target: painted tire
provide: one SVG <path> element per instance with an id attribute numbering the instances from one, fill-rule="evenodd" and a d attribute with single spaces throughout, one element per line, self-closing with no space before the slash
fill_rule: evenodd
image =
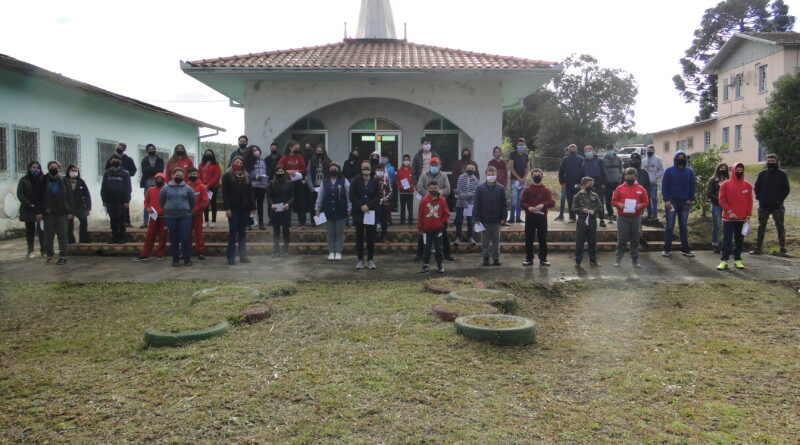
<path id="1" fill-rule="evenodd" d="M 535 326 L 533 320 L 521 317 L 501 314 L 481 314 L 458 317 L 455 321 L 455 327 L 458 334 L 471 339 L 502 345 L 527 345 L 535 343 Z M 477 318 L 488 318 L 500 318 L 512 321 L 519 322 L 519 326 L 508 328 L 490 328 L 469 324 L 470 321 Z"/>
<path id="2" fill-rule="evenodd" d="M 224 321 L 210 328 L 202 330 L 172 333 L 158 331 L 152 328 L 145 329 L 144 338 L 146 344 L 157 347 L 166 346 L 179 346 L 190 342 L 207 339 L 222 335 L 228 331 L 230 326 L 227 321 Z"/>
<path id="3" fill-rule="evenodd" d="M 448 322 L 452 322 L 461 315 L 458 311 L 446 308 L 439 304 L 435 304 L 431 306 L 432 311 L 438 316 L 441 321 Z M 481 313 L 482 314 L 497 314 L 499 309 L 487 304 L 475 304 L 475 309 L 469 313 L 469 315 Z"/>
<path id="4" fill-rule="evenodd" d="M 190 300 L 190 304 L 195 304 L 207 298 L 207 294 L 208 294 L 214 291 L 228 289 L 244 289 L 249 291 L 252 293 L 252 297 L 258 299 L 263 299 L 263 294 L 256 289 L 250 287 L 244 286 L 223 286 L 221 287 L 217 287 L 202 289 L 193 293 Z"/>
<path id="5" fill-rule="evenodd" d="M 502 313 L 513 314 L 517 312 L 518 308 L 518 304 L 514 295 L 502 291 L 486 289 L 470 289 L 462 292 L 470 292 L 479 294 L 484 297 L 480 298 L 471 296 L 464 296 L 459 293 L 461 291 L 454 291 L 449 294 L 447 298 L 448 301 L 460 300 L 467 301 L 485 303 L 498 308 Z"/>

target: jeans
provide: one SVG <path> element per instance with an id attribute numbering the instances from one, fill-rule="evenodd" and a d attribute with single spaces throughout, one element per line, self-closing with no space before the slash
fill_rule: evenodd
<path id="1" fill-rule="evenodd" d="M 28 254 L 34 252 L 34 243 L 36 235 L 38 234 L 40 247 L 40 252 L 43 256 L 46 251 L 45 237 L 44 230 L 38 228 L 37 222 L 25 222 L 26 232 L 26 238 L 28 250 Z"/>
<path id="2" fill-rule="evenodd" d="M 448 225 L 446 222 L 441 233 L 443 233 L 442 240 L 442 250 L 445 257 L 450 257 L 451 253 L 451 249 L 450 242 L 448 235 Z M 423 236 L 418 237 L 417 256 L 422 257 L 424 250 Z"/>
<path id="3" fill-rule="evenodd" d="M 712 204 L 711 208 L 712 224 L 712 245 L 716 247 L 720 244 L 719 236 L 722 225 L 722 208 L 718 205 Z"/>
<path id="4" fill-rule="evenodd" d="M 684 253 L 689 251 L 688 234 L 688 218 L 691 205 L 684 201 L 671 201 L 672 207 L 666 213 L 665 239 L 664 244 L 664 252 L 670 252 L 672 248 L 673 234 L 676 219 L 678 220 L 681 245 L 681 249 Z"/>
<path id="5" fill-rule="evenodd" d="M 521 183 L 516 178 L 512 178 L 510 183 L 511 185 L 511 197 L 510 212 L 509 221 L 513 221 L 520 220 L 521 212 L 520 201 L 523 189 L 524 189 L 524 183 Z M 520 184 L 521 188 L 516 185 Z"/>
<path id="6" fill-rule="evenodd" d="M 465 208 L 463 207 L 457 207 L 456 210 L 455 224 L 456 230 L 456 237 L 461 239 Z M 467 238 L 472 238 L 474 231 L 474 220 L 472 216 L 467 216 Z"/>
<path id="7" fill-rule="evenodd" d="M 546 261 L 548 252 L 547 243 L 547 235 L 548 231 L 546 214 L 538 214 L 526 213 L 525 230 L 525 239 L 526 261 L 533 261 L 534 251 L 533 245 L 535 237 L 537 239 L 539 246 L 538 256 L 540 261 Z"/>
<path id="8" fill-rule="evenodd" d="M 563 193 L 564 191 L 567 199 L 569 218 L 573 220 L 576 218 L 576 213 L 579 209 L 574 209 L 573 206 L 574 198 L 580 189 L 574 185 L 567 185 L 566 190 L 562 189 Z"/>
<path id="9" fill-rule="evenodd" d="M 423 244 L 424 244 L 423 253 L 423 264 L 429 264 L 431 256 L 431 250 L 435 248 L 435 260 L 437 265 L 441 266 L 443 259 L 443 252 L 442 238 L 444 237 L 443 232 L 427 232 L 423 234 L 424 239 Z"/>
<path id="10" fill-rule="evenodd" d="M 652 184 L 647 187 L 649 202 L 647 209 L 647 214 L 648 218 L 653 217 L 657 217 L 658 213 L 658 184 Z"/>
<path id="11" fill-rule="evenodd" d="M 730 257 L 731 251 L 733 251 L 734 260 L 739 261 L 743 250 L 743 244 L 744 236 L 742 232 L 744 221 L 723 221 L 723 242 L 721 258 L 722 261 L 728 261 Z"/>
<path id="12" fill-rule="evenodd" d="M 112 236 L 112 240 L 116 242 L 125 241 L 126 239 L 126 230 L 125 221 L 126 209 L 120 201 L 119 203 L 111 202 L 107 205 L 107 210 L 110 220 Z"/>
<path id="13" fill-rule="evenodd" d="M 190 261 L 190 238 L 192 218 L 190 216 L 182 218 L 166 218 L 166 222 L 170 233 L 171 250 L 173 262 L 178 261 L 182 256 L 185 262 Z"/>
<path id="14" fill-rule="evenodd" d="M 481 237 L 482 253 L 484 258 L 488 259 L 491 253 L 492 258 L 499 261 L 500 253 L 500 234 L 501 226 L 499 222 L 488 223 L 484 222 L 483 225 L 485 229 Z"/>
<path id="15" fill-rule="evenodd" d="M 242 210 L 231 210 L 231 216 L 228 220 L 229 226 L 229 231 L 227 249 L 226 253 L 228 260 L 234 260 L 237 253 L 237 242 L 238 244 L 238 254 L 241 259 L 246 259 L 246 228 L 249 223 L 250 217 L 250 212 L 246 209 Z"/>
<path id="16" fill-rule="evenodd" d="M 409 223 L 413 222 L 413 200 L 414 202 L 413 194 L 409 193 L 402 193 L 399 195 L 400 207 L 400 214 L 401 224 L 407 220 Z"/>
<path id="17" fill-rule="evenodd" d="M 54 255 L 54 237 L 57 236 L 59 247 L 59 257 L 64 258 L 67 256 L 68 235 L 67 237 L 68 221 L 69 218 L 67 214 L 60 215 L 44 214 L 43 218 L 44 222 L 46 253 L 47 257 L 52 258 Z"/>
<path id="18" fill-rule="evenodd" d="M 285 210 L 280 212 L 273 212 L 272 220 L 273 234 L 273 249 L 275 253 L 279 253 L 281 236 L 283 237 L 284 244 L 283 245 L 283 252 L 287 254 L 290 240 L 290 233 L 289 229 L 291 222 L 291 210 Z"/>
<path id="19" fill-rule="evenodd" d="M 614 208 L 611 202 L 613 197 L 614 192 L 618 184 L 610 183 L 604 184 L 604 192 L 602 197 L 601 195 L 601 200 L 603 200 L 605 204 L 607 218 L 611 219 L 610 217 L 614 215 Z"/>
<path id="20" fill-rule="evenodd" d="M 363 261 L 364 257 L 364 243 L 366 238 L 367 250 L 367 260 L 373 260 L 375 247 L 376 225 L 368 225 L 361 223 L 355 223 L 356 237 L 356 247 L 358 260 Z"/>
<path id="21" fill-rule="evenodd" d="M 326 224 L 327 238 L 328 248 L 330 253 L 335 253 L 342 254 L 344 246 L 346 218 L 335 220 L 328 220 Z"/>
<path id="22" fill-rule="evenodd" d="M 258 222 L 258 226 L 261 227 L 265 226 L 264 213 L 264 204 L 267 188 L 259 188 L 253 187 L 254 196 L 256 201 L 257 207 L 257 211 L 256 215 Z"/>
<path id="23" fill-rule="evenodd" d="M 89 243 L 88 226 L 87 216 L 78 216 L 76 215 L 73 219 L 69 219 L 68 224 L 68 240 L 70 244 L 74 244 L 76 241 L 74 234 L 74 230 L 75 220 L 79 221 L 80 224 L 79 229 L 79 234 L 78 241 L 81 243 Z"/>
<path id="24" fill-rule="evenodd" d="M 775 207 L 767 207 L 759 206 L 758 215 L 759 225 L 757 239 L 757 247 L 759 250 L 762 248 L 768 221 L 771 214 L 775 225 L 780 248 L 785 248 L 785 234 L 784 221 L 785 209 L 783 205 L 780 205 Z"/>
<path id="25" fill-rule="evenodd" d="M 627 244 L 630 243 L 630 251 L 632 262 L 638 265 L 639 249 L 639 242 L 641 230 L 641 215 L 637 216 L 626 216 L 618 215 L 617 222 L 617 232 L 618 238 L 616 250 L 616 262 L 619 263 L 623 256 Z"/>
<path id="26" fill-rule="evenodd" d="M 217 206 L 217 194 L 219 187 L 208 187 L 208 191 L 212 193 L 212 196 L 209 200 L 209 204 L 204 210 L 204 216 L 205 222 L 210 222 L 208 221 L 216 222 Z M 211 219 L 209 219 L 209 214 L 210 212 Z"/>
<path id="27" fill-rule="evenodd" d="M 590 216 L 589 223 L 587 226 L 585 217 L 582 217 L 578 220 L 576 228 L 576 245 L 575 260 L 578 264 L 582 261 L 584 253 L 584 244 L 588 241 L 589 261 L 596 261 L 597 251 L 596 245 L 597 237 L 597 218 L 594 216 Z"/>
<path id="28" fill-rule="evenodd" d="M 559 217 L 563 217 L 565 208 L 565 204 L 567 200 L 567 194 L 562 187 L 560 195 L 560 204 Z M 571 203 L 570 206 L 571 208 Z"/>

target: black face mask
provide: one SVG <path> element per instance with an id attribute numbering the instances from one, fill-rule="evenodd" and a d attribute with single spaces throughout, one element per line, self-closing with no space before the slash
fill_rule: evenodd
<path id="1" fill-rule="evenodd" d="M 178 151 L 175 153 L 179 156 L 185 156 L 186 152 L 184 151 Z"/>
<path id="2" fill-rule="evenodd" d="M 594 187 L 590 186 L 591 187 L 586 187 L 586 189 L 585 189 L 587 193 L 592 193 L 594 191 Z"/>
<path id="3" fill-rule="evenodd" d="M 339 173 L 339 171 L 334 169 L 329 171 L 330 176 L 336 178 L 334 177 L 338 177 Z"/>
<path id="4" fill-rule="evenodd" d="M 778 168 L 778 164 L 776 163 L 767 163 L 767 168 L 770 170 L 776 170 Z"/>
<path id="5" fill-rule="evenodd" d="M 271 154 L 272 156 L 276 156 L 278 154 L 278 150 L 276 149 L 271 149 Z"/>
<path id="6" fill-rule="evenodd" d="M 652 157 L 654 154 L 654 152 L 647 152 L 647 156 L 650 157 Z"/>
<path id="7" fill-rule="evenodd" d="M 462 160 L 467 161 L 469 161 L 471 157 L 469 153 L 465 153 L 463 154 L 462 155 Z"/>
<path id="8" fill-rule="evenodd" d="M 283 178 L 284 180 L 285 174 L 281 173 L 277 174 L 276 175 L 277 178 L 282 180 Z"/>
<path id="9" fill-rule="evenodd" d="M 121 164 L 120 162 L 112 162 L 112 167 L 117 168 L 119 168 Z"/>
<path id="10" fill-rule="evenodd" d="M 537 184 L 541 183 L 542 181 L 542 176 L 536 175 L 537 176 L 533 176 L 533 182 Z"/>
<path id="11" fill-rule="evenodd" d="M 720 170 L 717 175 L 723 178 L 728 178 L 729 176 L 729 174 L 727 170 Z"/>
<path id="12" fill-rule="evenodd" d="M 155 180 L 155 185 L 159 188 L 163 187 L 164 183 L 164 181 L 162 180 L 157 180 L 156 182 Z"/>
<path id="13" fill-rule="evenodd" d="M 55 168 L 49 168 L 48 172 L 49 170 L 50 175 L 55 176 L 59 173 L 59 169 Z"/>
<path id="14" fill-rule="evenodd" d="M 194 182 L 196 182 L 198 178 L 197 176 L 189 176 L 189 181 Z"/>
<path id="15" fill-rule="evenodd" d="M 626 179 L 625 182 L 627 185 L 632 186 L 635 182 L 635 180 L 633 179 Z"/>
<path id="16" fill-rule="evenodd" d="M 154 156 L 156 155 L 156 151 L 148 151 L 148 156 Z"/>
<path id="17" fill-rule="evenodd" d="M 121 155 L 125 152 L 124 151 L 123 149 L 116 149 L 116 152 Z"/>
<path id="18" fill-rule="evenodd" d="M 431 196 L 435 198 L 439 196 L 439 191 L 432 191 L 430 192 Z"/>
<path id="19" fill-rule="evenodd" d="M 358 158 L 358 154 L 351 154 L 350 157 L 351 160 L 354 160 Z"/>
<path id="20" fill-rule="evenodd" d="M 213 156 L 207 155 L 203 157 L 203 160 L 207 162 L 211 161 L 213 158 Z"/>
<path id="21" fill-rule="evenodd" d="M 475 172 L 474 170 L 467 170 L 466 172 L 468 176 L 474 176 Z"/>
<path id="22" fill-rule="evenodd" d="M 685 167 L 687 162 L 686 161 L 685 159 L 678 159 L 677 161 L 677 165 L 680 167 Z"/>
<path id="23" fill-rule="evenodd" d="M 739 171 L 735 172 L 736 178 L 738 179 L 742 179 L 744 175 L 744 172 L 737 172 Z"/>
<path id="24" fill-rule="evenodd" d="M 242 150 L 246 149 L 247 145 L 247 143 L 239 143 L 238 145 L 241 150 Z"/>
<path id="25" fill-rule="evenodd" d="M 175 177 L 174 179 L 173 177 L 173 182 L 176 184 L 181 184 L 183 181 L 183 177 Z"/>

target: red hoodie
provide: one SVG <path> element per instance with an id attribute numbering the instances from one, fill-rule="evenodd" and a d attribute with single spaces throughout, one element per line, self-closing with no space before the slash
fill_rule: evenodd
<path id="1" fill-rule="evenodd" d="M 417 229 L 426 233 L 431 233 L 441 231 L 449 219 L 450 213 L 445 199 L 440 195 L 435 199 L 428 193 L 420 202 L 418 209 Z"/>
<path id="2" fill-rule="evenodd" d="M 192 215 L 196 216 L 202 213 L 209 203 L 208 192 L 207 187 L 200 181 L 198 176 L 198 180 L 194 182 L 188 181 L 188 185 L 194 190 L 195 194 L 194 207 L 192 210 Z"/>
<path id="3" fill-rule="evenodd" d="M 541 212 L 546 215 L 549 208 L 555 207 L 555 200 L 552 191 L 547 187 L 543 185 L 532 184 L 524 189 L 520 202 L 521 209 L 524 209 L 527 215 L 529 207 L 535 207 L 541 204 L 543 205 Z"/>
<path id="4" fill-rule="evenodd" d="M 179 167 L 183 169 L 186 174 L 189 168 L 193 167 L 193 163 L 190 157 L 187 156 L 183 158 L 170 157 L 167 162 L 165 168 L 165 172 L 170 178 L 172 175 L 172 170 Z"/>
<path id="5" fill-rule="evenodd" d="M 736 163 L 731 170 L 730 178 L 721 184 L 719 194 L 719 202 L 722 209 L 722 218 L 726 221 L 743 221 L 748 217 L 752 215 L 753 201 L 753 186 L 749 182 L 745 180 L 743 174 L 742 179 L 736 178 L 735 171 L 740 166 L 744 167 L 743 163 Z"/>
<path id="6" fill-rule="evenodd" d="M 616 188 L 613 194 L 611 202 L 614 207 L 618 209 L 618 214 L 624 216 L 640 216 L 648 206 L 649 202 L 647 191 L 642 186 L 637 183 L 630 185 L 624 182 Z M 626 199 L 632 199 L 637 201 L 637 205 L 641 205 L 641 208 L 632 213 L 627 213 L 619 209 L 620 206 L 624 207 Z"/>
<path id="7" fill-rule="evenodd" d="M 145 210 L 146 210 L 152 207 L 156 210 L 157 214 L 160 218 L 164 216 L 164 211 L 159 205 L 159 194 L 164 185 L 162 187 L 158 187 L 154 186 L 148 188 L 145 195 L 144 206 Z M 164 184 L 166 184 L 166 176 L 162 173 L 158 173 L 154 176 L 154 180 L 158 178 L 164 179 Z"/>
<path id="8" fill-rule="evenodd" d="M 198 169 L 199 180 L 207 187 L 219 187 L 221 174 L 220 168 L 218 163 L 205 162 L 201 163 Z"/>
<path id="9" fill-rule="evenodd" d="M 414 184 L 412 176 L 412 170 L 411 166 L 407 166 L 403 165 L 397 170 L 396 177 L 396 187 L 399 193 L 413 193 L 414 189 Z M 409 187 L 405 188 L 401 185 L 401 181 L 404 179 L 408 180 Z"/>

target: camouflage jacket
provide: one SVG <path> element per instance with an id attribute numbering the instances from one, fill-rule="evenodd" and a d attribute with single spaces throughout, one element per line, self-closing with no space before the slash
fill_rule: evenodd
<path id="1" fill-rule="evenodd" d="M 593 192 L 589 193 L 585 193 L 581 191 L 574 196 L 573 203 L 573 209 L 579 216 L 583 214 L 581 209 L 587 208 L 595 211 L 595 217 L 604 218 L 604 211 L 602 202 L 597 194 Z"/>

